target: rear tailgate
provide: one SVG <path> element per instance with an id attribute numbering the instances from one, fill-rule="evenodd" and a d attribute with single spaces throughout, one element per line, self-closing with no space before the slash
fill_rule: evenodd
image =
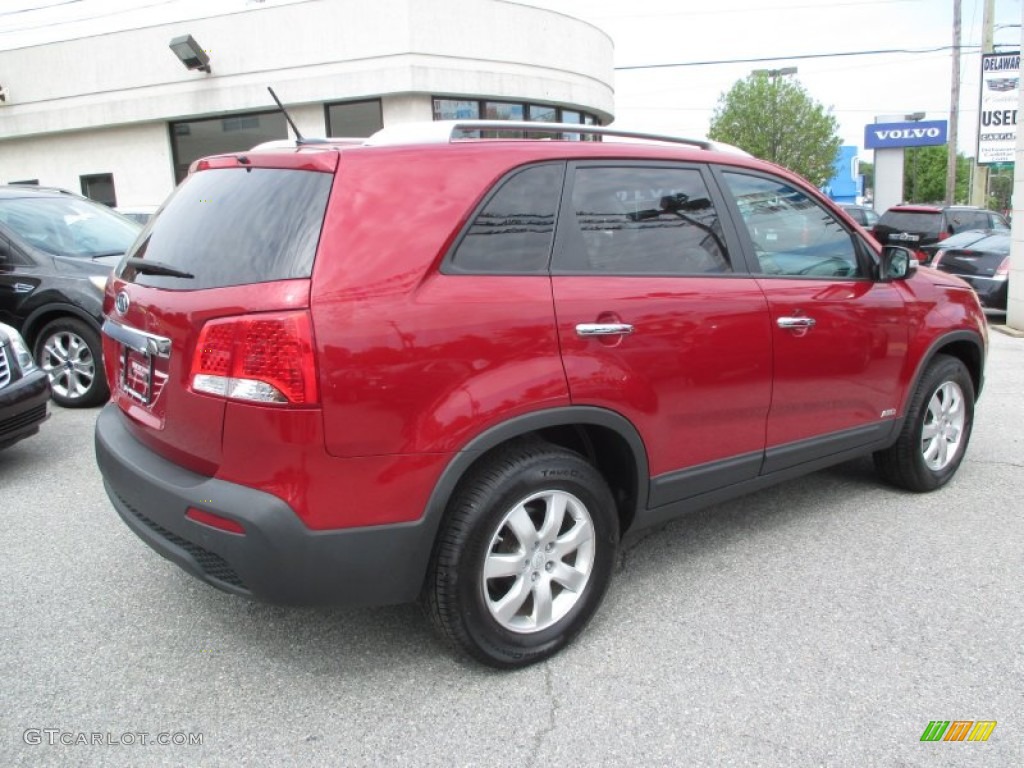
<path id="1" fill-rule="evenodd" d="M 223 457 L 222 441 L 228 389 L 218 394 L 216 383 L 198 387 L 193 366 L 203 359 L 206 370 L 226 374 L 206 379 L 232 382 L 229 371 L 216 371 L 217 356 L 242 342 L 229 336 L 220 349 L 199 349 L 205 326 L 222 318 L 245 318 L 250 324 L 246 344 L 265 326 L 251 326 L 252 319 L 300 316 L 308 310 L 310 276 L 337 161 L 335 152 L 231 156 L 202 162 L 151 221 L 108 282 L 105 306 L 104 355 L 113 398 L 127 418 L 129 430 L 142 442 L 168 459 L 203 474 L 214 475 Z M 267 337 L 261 343 L 270 352 L 275 340 Z"/>

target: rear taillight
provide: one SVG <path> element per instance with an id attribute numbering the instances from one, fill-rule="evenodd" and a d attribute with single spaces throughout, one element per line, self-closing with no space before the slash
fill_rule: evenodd
<path id="1" fill-rule="evenodd" d="M 1006 256 L 995 271 L 995 276 L 998 277 L 1008 278 L 1010 266 L 1010 257 Z"/>
<path id="2" fill-rule="evenodd" d="M 938 241 L 942 241 L 950 236 L 950 232 L 944 232 L 940 231 L 938 234 L 937 239 Z"/>
<path id="3" fill-rule="evenodd" d="M 194 354 L 190 378 L 192 391 L 243 401 L 271 404 L 313 405 L 318 403 L 318 392 L 310 316 L 306 310 L 221 318 L 207 322 L 202 329 Z"/>

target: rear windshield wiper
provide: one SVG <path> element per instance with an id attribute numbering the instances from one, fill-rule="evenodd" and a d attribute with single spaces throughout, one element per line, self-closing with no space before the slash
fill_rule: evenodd
<path id="1" fill-rule="evenodd" d="M 125 264 L 135 269 L 138 273 L 182 278 L 187 279 L 194 279 L 194 274 L 188 273 L 157 261 L 132 257 L 125 259 Z"/>

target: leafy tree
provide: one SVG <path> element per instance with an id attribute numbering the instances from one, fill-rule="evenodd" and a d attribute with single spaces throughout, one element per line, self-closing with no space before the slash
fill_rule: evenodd
<path id="1" fill-rule="evenodd" d="M 833 166 L 841 145 L 836 118 L 808 95 L 799 82 L 784 76 L 762 74 L 753 74 L 735 83 L 730 90 L 720 96 L 711 121 L 709 138 L 734 145 L 760 158 L 777 163 L 801 175 L 817 187 L 823 186 L 834 174 Z"/>
<path id="2" fill-rule="evenodd" d="M 924 203 L 944 201 L 948 163 L 948 149 L 945 145 L 907 148 L 904 153 L 904 200 L 908 202 Z M 957 154 L 957 176 L 954 203 L 965 203 L 969 201 L 970 192 L 969 188 L 971 159 L 961 154 Z"/>
<path id="3" fill-rule="evenodd" d="M 864 192 L 866 194 L 874 189 L 874 164 L 863 161 L 859 161 L 858 166 L 858 173 L 864 177 Z"/>

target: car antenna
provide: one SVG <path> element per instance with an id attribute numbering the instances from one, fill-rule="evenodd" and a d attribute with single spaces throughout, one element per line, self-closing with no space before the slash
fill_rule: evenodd
<path id="1" fill-rule="evenodd" d="M 280 100 L 276 95 L 272 87 L 268 86 L 267 89 L 284 116 L 295 135 L 297 145 L 321 143 L 327 143 L 325 139 L 308 139 L 304 138 Z"/>

